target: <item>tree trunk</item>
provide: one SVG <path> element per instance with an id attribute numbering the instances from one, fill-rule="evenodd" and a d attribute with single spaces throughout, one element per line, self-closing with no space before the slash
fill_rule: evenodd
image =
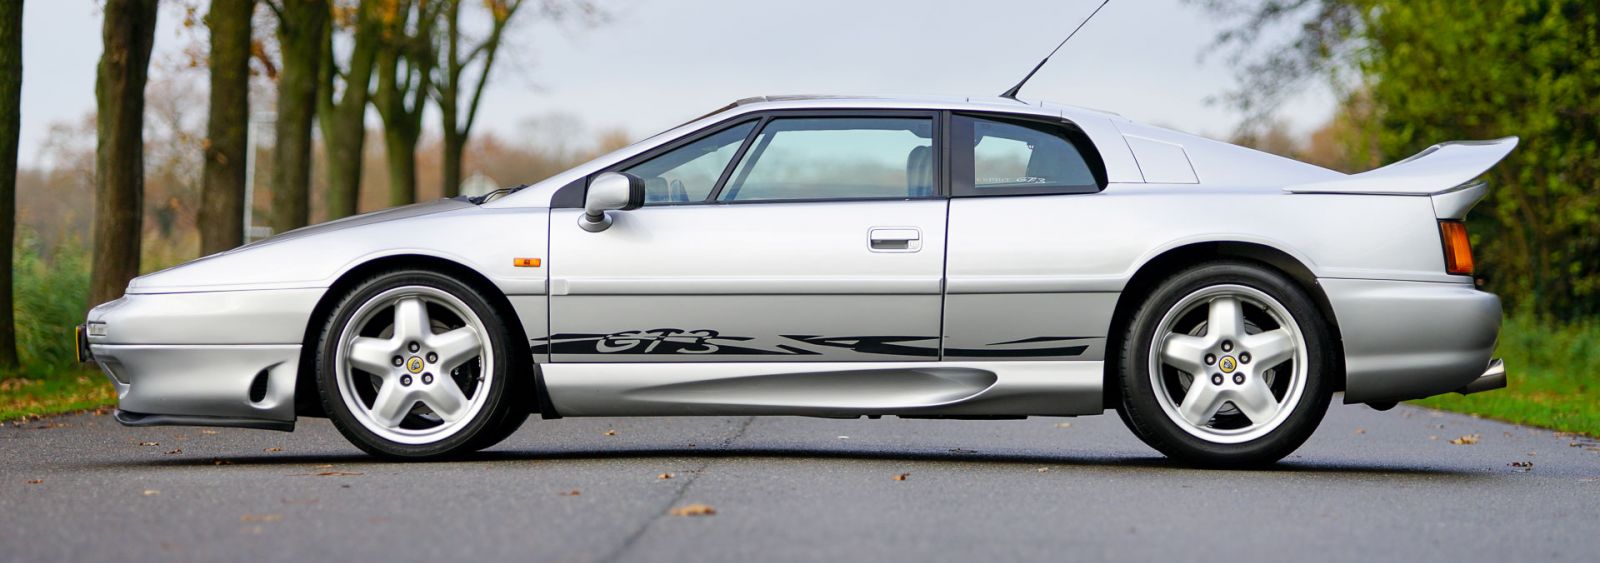
<path id="1" fill-rule="evenodd" d="M 389 179 L 389 206 L 405 205 L 416 202 L 416 145 L 420 136 L 421 120 L 432 84 L 435 56 L 431 34 L 438 15 L 437 6 L 424 2 L 401 2 L 395 15 L 387 21 L 377 56 L 377 85 L 372 100 L 383 121 Z M 414 33 L 407 30 L 413 11 L 416 19 Z"/>
<path id="2" fill-rule="evenodd" d="M 463 172 L 462 157 L 466 140 L 466 136 L 454 133 L 449 128 L 443 132 L 442 187 L 442 195 L 447 198 L 459 196 Z"/>
<path id="3" fill-rule="evenodd" d="M 362 158 L 366 133 L 364 120 L 378 43 L 381 39 L 378 28 L 377 11 L 382 8 L 384 0 L 362 0 L 358 8 L 354 40 L 349 66 L 344 75 L 344 89 L 340 98 L 334 98 L 334 77 L 336 69 L 333 60 L 331 32 L 322 43 L 322 66 L 319 70 L 323 78 L 319 98 L 318 116 L 323 134 L 329 178 L 327 214 L 329 220 L 356 214 L 359 200 Z"/>
<path id="4" fill-rule="evenodd" d="M 158 0 L 107 0 L 104 5 L 103 50 L 97 73 L 97 145 L 91 286 L 89 303 L 94 306 L 122 296 L 128 281 L 139 274 L 143 203 L 143 182 L 144 170 L 142 136 L 145 88 L 157 16 Z"/>
<path id="5" fill-rule="evenodd" d="M 246 152 L 252 149 L 248 145 L 249 103 L 249 59 L 251 55 L 251 23 L 254 0 L 212 0 L 205 22 L 210 33 L 210 102 L 200 207 L 197 213 L 202 256 L 238 247 L 243 242 L 243 215 L 245 208 Z"/>
<path id="6" fill-rule="evenodd" d="M 389 205 L 393 207 L 415 203 L 416 173 L 416 151 L 417 135 L 393 126 L 387 126 L 384 133 L 389 187 Z"/>
<path id="7" fill-rule="evenodd" d="M 312 164 L 312 131 L 317 103 L 319 72 L 330 10 L 326 0 L 298 0 L 284 3 L 278 29 L 282 66 L 278 84 L 278 99 L 274 155 L 275 163 L 271 177 L 272 205 L 271 224 L 276 234 L 309 224 L 310 202 L 310 175 Z"/>
<path id="8" fill-rule="evenodd" d="M 13 302 L 13 263 L 17 162 L 20 127 L 20 98 L 22 79 L 22 24 L 24 1 L 18 0 L 12 2 L 0 2 L 0 238 L 0 294 L 0 369 L 12 370 L 18 365 Z"/>

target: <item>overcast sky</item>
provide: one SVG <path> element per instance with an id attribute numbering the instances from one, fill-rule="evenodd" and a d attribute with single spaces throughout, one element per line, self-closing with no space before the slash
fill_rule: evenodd
<path id="1" fill-rule="evenodd" d="M 792 1 L 710 0 L 599 0 L 613 8 L 610 21 L 602 25 L 552 24 L 525 19 L 515 32 L 481 109 L 480 127 L 511 139 L 528 138 L 517 129 L 530 117 L 559 112 L 574 115 L 590 131 L 619 126 L 638 139 L 742 97 L 765 94 L 821 93 L 992 96 L 1009 87 L 1099 3 L 1094 0 L 814 0 Z M 1206 102 L 1234 84 L 1225 56 L 1202 58 L 1219 25 L 1197 8 L 1179 0 L 1115 0 L 1025 87 L 1022 98 L 1073 104 L 1116 112 L 1133 119 L 1213 136 L 1226 135 L 1238 118 L 1233 112 Z M 22 162 L 27 167 L 38 159 L 37 145 L 54 122 L 78 119 L 93 109 L 95 67 L 100 51 L 100 11 L 95 0 L 30 1 L 25 9 Z M 1329 117 L 1333 101 L 1324 88 L 1313 88 L 1286 107 L 1282 115 L 1296 131 L 1307 131 Z M 177 60 L 186 41 L 176 29 L 182 12 L 169 5 L 161 11 L 154 58 Z"/>

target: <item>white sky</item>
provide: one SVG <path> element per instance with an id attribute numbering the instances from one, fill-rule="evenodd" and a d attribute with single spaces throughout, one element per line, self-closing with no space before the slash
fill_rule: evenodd
<path id="1" fill-rule="evenodd" d="M 779 2 L 740 0 L 613 0 L 611 22 L 598 26 L 521 21 L 486 96 L 478 127 L 511 139 L 529 139 L 518 130 L 529 118 L 559 112 L 576 116 L 589 132 L 618 126 L 638 139 L 742 97 L 765 94 L 827 93 L 992 96 L 1009 87 L 1099 3 L 1094 0 L 812 0 Z M 1219 25 L 1198 8 L 1178 0 L 1114 0 L 1024 88 L 1022 98 L 1080 105 L 1116 112 L 1132 119 L 1214 136 L 1226 135 L 1238 118 L 1226 108 L 1206 103 L 1233 85 L 1233 73 L 1222 54 L 1202 59 Z M 20 163 L 27 168 L 39 158 L 37 146 L 53 122 L 76 120 L 94 108 L 95 67 L 100 53 L 100 10 L 94 0 L 29 1 L 25 9 L 23 111 Z M 1328 118 L 1334 106 L 1326 88 L 1318 86 L 1291 102 L 1281 113 L 1295 132 L 1306 132 Z M 176 30 L 182 12 L 169 5 L 161 10 L 155 58 L 176 58 L 185 41 Z"/>

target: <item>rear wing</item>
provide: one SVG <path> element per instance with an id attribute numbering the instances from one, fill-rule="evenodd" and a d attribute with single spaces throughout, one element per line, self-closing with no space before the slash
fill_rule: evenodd
<path id="1" fill-rule="evenodd" d="M 1514 149 L 1520 140 L 1516 136 L 1486 141 L 1459 141 L 1437 144 L 1413 156 L 1381 168 L 1332 180 L 1293 185 L 1284 188 L 1288 193 L 1429 196 L 1433 198 L 1437 216 L 1442 219 L 1460 219 L 1487 191 L 1486 183 L 1472 181 L 1496 165 Z"/>

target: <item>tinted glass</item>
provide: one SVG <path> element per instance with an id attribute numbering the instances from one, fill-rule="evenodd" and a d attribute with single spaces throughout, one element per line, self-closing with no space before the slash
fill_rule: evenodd
<path id="1" fill-rule="evenodd" d="M 785 118 L 771 120 L 758 135 L 719 196 L 722 201 L 928 197 L 934 195 L 933 173 L 935 160 L 932 149 L 932 118 Z"/>
<path id="2" fill-rule="evenodd" d="M 959 120 L 970 120 L 972 127 L 956 127 L 957 131 L 972 130 L 973 172 L 973 187 L 980 191 L 1013 188 L 1042 188 L 1096 186 L 1097 182 L 1088 164 L 1072 142 L 1064 136 L 1064 131 L 1047 125 L 1021 124 L 958 116 Z"/>
<path id="3" fill-rule="evenodd" d="M 631 167 L 622 171 L 644 178 L 646 186 L 646 205 L 675 203 L 698 202 L 705 201 L 741 144 L 755 126 L 753 120 L 710 135 Z"/>

